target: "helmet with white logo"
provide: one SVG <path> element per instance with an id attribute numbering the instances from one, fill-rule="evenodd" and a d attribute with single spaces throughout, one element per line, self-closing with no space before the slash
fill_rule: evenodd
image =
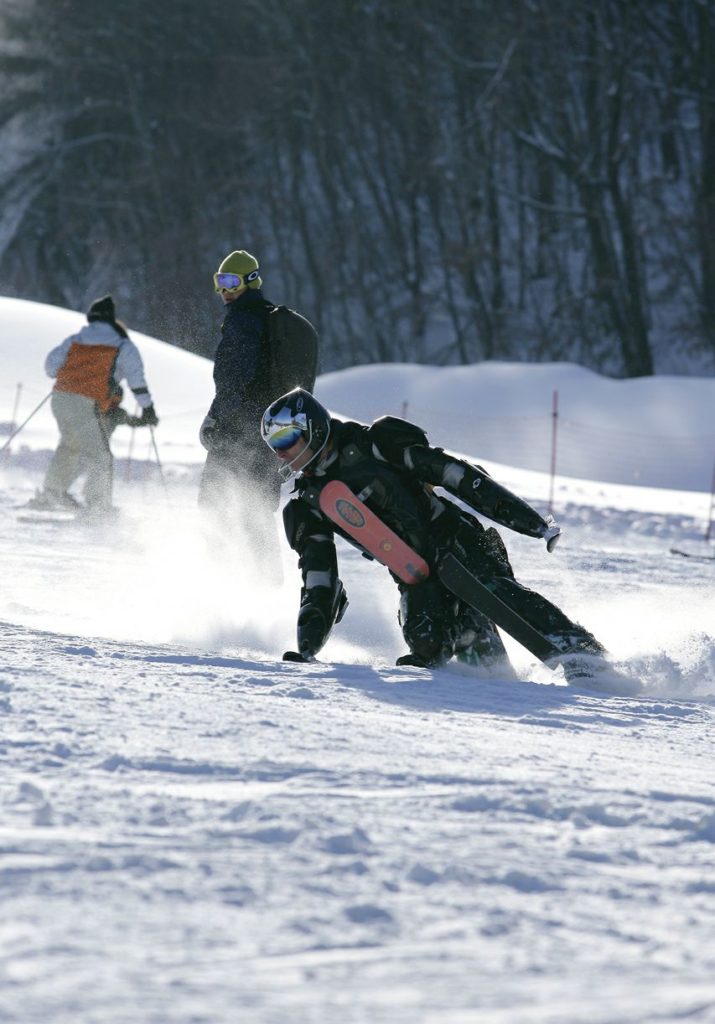
<path id="1" fill-rule="evenodd" d="M 300 468 L 302 473 L 323 450 L 330 436 L 331 420 L 329 413 L 307 390 L 296 388 L 277 400 L 264 412 L 261 423 L 261 437 L 275 453 L 290 448 L 302 437 L 314 454 L 311 459 Z M 279 473 L 285 480 L 295 473 L 292 467 L 294 463 L 290 462 L 279 468 Z"/>

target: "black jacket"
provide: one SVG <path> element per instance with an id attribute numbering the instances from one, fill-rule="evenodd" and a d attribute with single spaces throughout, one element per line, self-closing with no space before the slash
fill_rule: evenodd
<path id="1" fill-rule="evenodd" d="M 265 299 L 260 289 L 249 289 L 227 306 L 221 330 L 222 336 L 215 355 L 213 375 L 216 393 L 208 414 L 216 420 L 218 434 L 228 439 L 246 439 L 255 444 L 261 444 L 257 426 L 264 410 L 276 396 L 272 394 L 269 377 L 270 364 L 267 349 L 267 314 L 275 306 Z"/>
<path id="2" fill-rule="evenodd" d="M 321 585 L 331 586 L 338 573 L 333 535 L 342 531 L 319 510 L 319 493 L 329 480 L 341 480 L 356 494 L 369 486 L 368 507 L 432 565 L 458 525 L 461 513 L 455 503 L 433 491 L 435 486 L 443 488 L 481 514 L 515 531 L 534 537 L 542 536 L 547 527 L 545 520 L 528 504 L 491 479 L 485 470 L 448 455 L 441 449 L 430 446 L 420 428 L 394 417 L 383 417 L 369 427 L 352 421 L 332 423 L 329 454 L 313 475 L 300 477 L 296 486 L 297 496 L 285 507 L 284 518 L 289 544 L 299 552 L 305 587 L 310 585 L 310 578 L 326 580 Z"/>

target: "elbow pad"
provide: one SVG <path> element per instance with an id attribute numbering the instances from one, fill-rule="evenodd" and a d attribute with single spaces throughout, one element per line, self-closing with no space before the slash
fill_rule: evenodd
<path id="1" fill-rule="evenodd" d="M 403 419 L 391 416 L 383 416 L 376 420 L 368 429 L 368 437 L 373 446 L 373 453 L 384 461 L 402 469 L 409 466 L 405 456 L 411 446 L 428 446 L 427 436 L 422 428 Z"/>
<path id="2" fill-rule="evenodd" d="M 441 487 L 488 518 L 519 533 L 533 537 L 542 537 L 547 527 L 546 522 L 538 512 L 522 499 L 492 479 L 482 467 L 474 467 L 465 462 L 448 456 L 441 449 L 416 446 L 409 449 L 409 457 L 416 473 L 425 481 Z"/>

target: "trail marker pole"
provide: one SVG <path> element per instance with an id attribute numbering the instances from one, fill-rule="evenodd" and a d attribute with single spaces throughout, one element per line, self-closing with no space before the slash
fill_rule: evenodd
<path id="1" fill-rule="evenodd" d="M 713 474 L 711 486 L 710 501 L 708 519 L 704 540 L 709 542 L 713 534 L 713 514 L 715 510 L 715 463 L 714 461 L 713 470 Z"/>
<path id="2" fill-rule="evenodd" d="M 0 449 L 0 453 L 4 452 L 8 447 L 12 441 L 24 428 L 44 404 L 48 401 L 52 394 L 54 389 L 52 389 L 32 411 L 23 422 L 13 431 Z"/>
<path id="3" fill-rule="evenodd" d="M 550 474 L 550 481 L 548 507 L 549 514 L 553 514 L 554 506 L 554 498 L 556 467 L 557 439 L 558 428 L 559 404 L 559 395 L 558 390 L 554 390 L 552 398 L 552 420 L 551 443 Z"/>

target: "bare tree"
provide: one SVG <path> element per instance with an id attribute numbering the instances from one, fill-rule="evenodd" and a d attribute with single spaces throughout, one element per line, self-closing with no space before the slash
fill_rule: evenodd
<path id="1" fill-rule="evenodd" d="M 648 374 L 686 354 L 715 366 L 715 72 L 713 8 L 700 0 L 426 0 L 369 0 L 355 5 L 326 0 L 245 0 L 239 8 L 163 0 L 100 6 L 96 0 L 0 0 L 0 290 L 80 308 L 101 291 L 112 290 L 138 328 L 211 356 L 220 312 L 211 289 L 211 273 L 227 250 L 244 246 L 261 256 L 268 295 L 299 307 L 317 323 L 323 339 L 323 370 L 359 362 L 401 360 L 462 363 L 484 358 L 573 359 L 610 373 Z"/>

